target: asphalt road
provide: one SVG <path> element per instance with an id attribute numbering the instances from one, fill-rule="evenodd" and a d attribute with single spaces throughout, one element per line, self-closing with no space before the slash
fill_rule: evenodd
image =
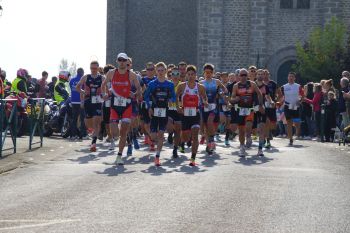
<path id="1" fill-rule="evenodd" d="M 288 147 L 286 140 L 276 138 L 273 142 L 274 148 L 267 152 L 265 158 L 256 158 L 257 147 L 247 151 L 250 156 L 243 159 L 238 157 L 238 142 L 228 148 L 219 143 L 216 154 L 210 157 L 204 154 L 204 147 L 200 145 L 199 166 L 195 168 L 189 167 L 187 157 L 183 156 L 175 161 L 170 158 L 171 149 L 166 145 L 161 156 L 162 168 L 153 167 L 153 155 L 143 148 L 127 159 L 124 167 L 113 166 L 114 155 L 108 151 L 108 144 L 95 153 L 88 152 L 88 142 L 67 142 L 63 140 L 57 140 L 57 148 L 43 152 L 39 150 L 27 155 L 32 162 L 10 172 L 0 175 L 0 232 L 169 232 L 304 232 L 345 232 L 350 232 L 350 152 L 348 148 L 338 148 L 334 145 L 305 141 L 296 141 L 295 147 Z M 191 155 L 187 149 L 187 156 Z"/>

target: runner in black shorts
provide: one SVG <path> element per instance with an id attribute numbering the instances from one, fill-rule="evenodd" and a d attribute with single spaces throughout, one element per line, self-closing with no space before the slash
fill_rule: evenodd
<path id="1" fill-rule="evenodd" d="M 183 114 L 182 123 L 182 142 L 187 142 L 192 138 L 192 153 L 191 157 L 190 166 L 196 166 L 195 160 L 199 145 L 198 136 L 200 126 L 199 103 L 201 97 L 204 105 L 204 106 L 208 106 L 207 98 L 204 87 L 200 84 L 196 82 L 196 74 L 197 70 L 195 66 L 189 65 L 187 68 L 187 82 L 182 83 L 178 86 L 176 94 L 177 106 L 179 113 Z M 178 100 L 181 99 L 181 101 Z"/>

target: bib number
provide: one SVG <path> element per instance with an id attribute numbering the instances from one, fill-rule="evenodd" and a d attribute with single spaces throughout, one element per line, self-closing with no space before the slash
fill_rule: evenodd
<path id="1" fill-rule="evenodd" d="M 247 108 L 240 108 L 239 111 L 239 116 L 247 116 L 251 114 L 251 109 Z"/>
<path id="2" fill-rule="evenodd" d="M 154 116 L 157 117 L 166 117 L 166 108 L 154 108 Z"/>
<path id="3" fill-rule="evenodd" d="M 122 97 L 117 96 L 119 97 L 114 97 L 114 106 L 125 107 L 126 107 L 127 103 L 127 99 Z"/>
<path id="4" fill-rule="evenodd" d="M 195 107 L 189 108 L 191 107 L 185 107 L 184 110 L 184 116 L 196 116 L 197 114 L 197 109 Z"/>
<path id="5" fill-rule="evenodd" d="M 106 108 L 111 107 L 111 100 L 106 100 L 105 103 L 105 107 L 108 107 Z"/>
<path id="6" fill-rule="evenodd" d="M 204 107 L 204 111 L 207 112 L 214 110 L 215 110 L 216 106 L 216 104 L 214 103 L 210 104 L 208 104 L 208 107 Z"/>
<path id="7" fill-rule="evenodd" d="M 172 106 L 168 108 L 170 109 L 168 110 L 176 111 L 178 109 L 176 107 Z"/>
<path id="8" fill-rule="evenodd" d="M 298 106 L 297 105 L 289 104 L 288 107 L 288 109 L 293 110 L 298 110 Z"/>
<path id="9" fill-rule="evenodd" d="M 222 110 L 225 112 L 229 111 L 228 107 L 226 106 L 228 105 L 222 105 Z"/>
<path id="10" fill-rule="evenodd" d="M 99 96 L 92 96 L 91 99 L 91 103 L 94 104 L 101 103 L 102 101 L 101 102 L 101 97 Z"/>

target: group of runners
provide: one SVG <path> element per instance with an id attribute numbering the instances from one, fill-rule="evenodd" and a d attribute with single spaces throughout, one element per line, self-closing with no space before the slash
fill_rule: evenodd
<path id="1" fill-rule="evenodd" d="M 240 146 L 239 151 L 239 156 L 246 156 L 245 150 L 252 146 L 252 135 L 259 136 L 258 156 L 264 156 L 263 148 L 271 149 L 271 142 L 277 119 L 276 114 L 276 107 L 284 106 L 285 115 L 287 120 L 289 144 L 293 146 L 293 124 L 298 129 L 300 121 L 298 108 L 304 95 L 302 87 L 295 82 L 295 73 L 288 73 L 288 83 L 279 88 L 275 82 L 270 79 L 269 71 L 252 66 L 247 69 L 243 68 L 231 73 L 216 73 L 214 65 L 206 63 L 200 71 L 195 66 L 181 62 L 177 65 L 167 65 L 163 62 L 154 63 L 150 62 L 146 64 L 146 69 L 139 73 L 134 72 L 132 68 L 132 60 L 124 52 L 117 55 L 117 68 L 107 65 L 101 72 L 98 62 L 90 62 L 91 73 L 82 77 L 75 89 L 81 94 L 82 102 L 86 115 L 86 127 L 93 129 L 90 151 L 95 152 L 102 119 L 106 124 L 108 135 L 107 141 L 111 144 L 109 150 L 113 150 L 118 139 L 118 151 L 115 164 L 123 165 L 123 153 L 126 146 L 128 155 L 132 155 L 132 150 L 140 148 L 137 137 L 139 130 L 145 135 L 145 144 L 149 145 L 150 150 L 155 152 L 154 162 L 156 166 L 161 166 L 160 157 L 164 141 L 164 133 L 168 132 L 168 140 L 173 146 L 172 158 L 177 159 L 179 151 L 184 154 L 186 145 L 191 148 L 190 166 L 196 166 L 196 156 L 199 145 L 206 143 L 206 151 L 210 156 L 216 150 L 215 137 L 218 130 L 225 133 L 225 146 L 230 147 L 229 140 L 238 132 Z"/>

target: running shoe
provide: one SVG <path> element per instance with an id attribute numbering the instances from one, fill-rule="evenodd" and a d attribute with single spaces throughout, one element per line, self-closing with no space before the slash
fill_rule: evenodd
<path id="1" fill-rule="evenodd" d="M 217 142 L 221 142 L 221 139 L 219 134 L 216 134 L 215 139 Z"/>
<path id="2" fill-rule="evenodd" d="M 258 153 L 257 155 L 261 157 L 263 157 L 264 156 L 263 151 L 264 150 L 260 149 L 259 148 Z"/>
<path id="3" fill-rule="evenodd" d="M 192 141 L 191 140 L 187 142 L 187 146 L 189 149 L 192 145 Z"/>
<path id="4" fill-rule="evenodd" d="M 132 154 L 132 148 L 133 150 L 131 143 L 129 146 L 128 144 L 127 155 L 127 156 L 131 156 Z"/>
<path id="5" fill-rule="evenodd" d="M 290 139 L 289 146 L 292 146 L 293 144 L 293 139 Z"/>
<path id="6" fill-rule="evenodd" d="M 171 133 L 169 133 L 167 140 L 169 144 L 173 144 L 173 134 Z"/>
<path id="7" fill-rule="evenodd" d="M 241 157 L 245 157 L 245 149 L 244 145 L 241 145 L 240 147 L 239 156 Z"/>
<path id="8" fill-rule="evenodd" d="M 196 166 L 196 164 L 195 159 L 190 159 L 190 161 L 189 166 L 193 166 L 192 167 Z"/>
<path id="9" fill-rule="evenodd" d="M 246 140 L 246 147 L 249 148 L 251 147 L 253 142 L 252 143 L 252 138 L 250 137 L 249 136 Z"/>
<path id="10" fill-rule="evenodd" d="M 137 138 L 133 139 L 134 149 L 138 150 L 139 148 L 140 150 L 140 146 L 137 139 L 135 139 Z"/>
<path id="11" fill-rule="evenodd" d="M 96 143 L 92 144 L 90 148 L 90 152 L 96 152 L 97 148 L 96 150 L 96 144 L 94 144 Z"/>
<path id="12" fill-rule="evenodd" d="M 173 157 L 174 159 L 178 158 L 177 148 L 176 150 L 174 147 L 173 152 Z"/>
<path id="13" fill-rule="evenodd" d="M 150 151 L 155 151 L 155 147 L 154 143 L 151 143 L 150 147 Z"/>
<path id="14" fill-rule="evenodd" d="M 121 156 L 117 156 L 115 163 L 117 165 L 124 165 L 124 164 L 123 160 Z"/>
<path id="15" fill-rule="evenodd" d="M 110 144 L 109 150 L 111 150 L 111 151 L 115 149 L 115 142 L 113 139 Z"/>
<path id="16" fill-rule="evenodd" d="M 205 142 L 205 138 L 206 137 L 202 136 L 200 142 L 200 143 L 202 146 Z"/>
<path id="17" fill-rule="evenodd" d="M 185 149 L 183 145 L 180 145 L 179 149 L 180 147 L 180 151 L 181 153 L 185 153 Z"/>
<path id="18" fill-rule="evenodd" d="M 160 160 L 157 156 L 154 161 L 156 167 L 157 166 L 161 166 L 160 161 Z"/>
<path id="19" fill-rule="evenodd" d="M 270 149 L 271 148 L 271 144 L 270 141 L 267 141 L 265 145 L 266 150 L 267 149 Z"/>
<path id="20" fill-rule="evenodd" d="M 114 140 L 113 139 L 109 137 L 105 140 L 106 143 L 110 143 Z"/>
<path id="21" fill-rule="evenodd" d="M 230 146 L 229 140 L 225 140 L 225 144 L 226 146 Z"/>

